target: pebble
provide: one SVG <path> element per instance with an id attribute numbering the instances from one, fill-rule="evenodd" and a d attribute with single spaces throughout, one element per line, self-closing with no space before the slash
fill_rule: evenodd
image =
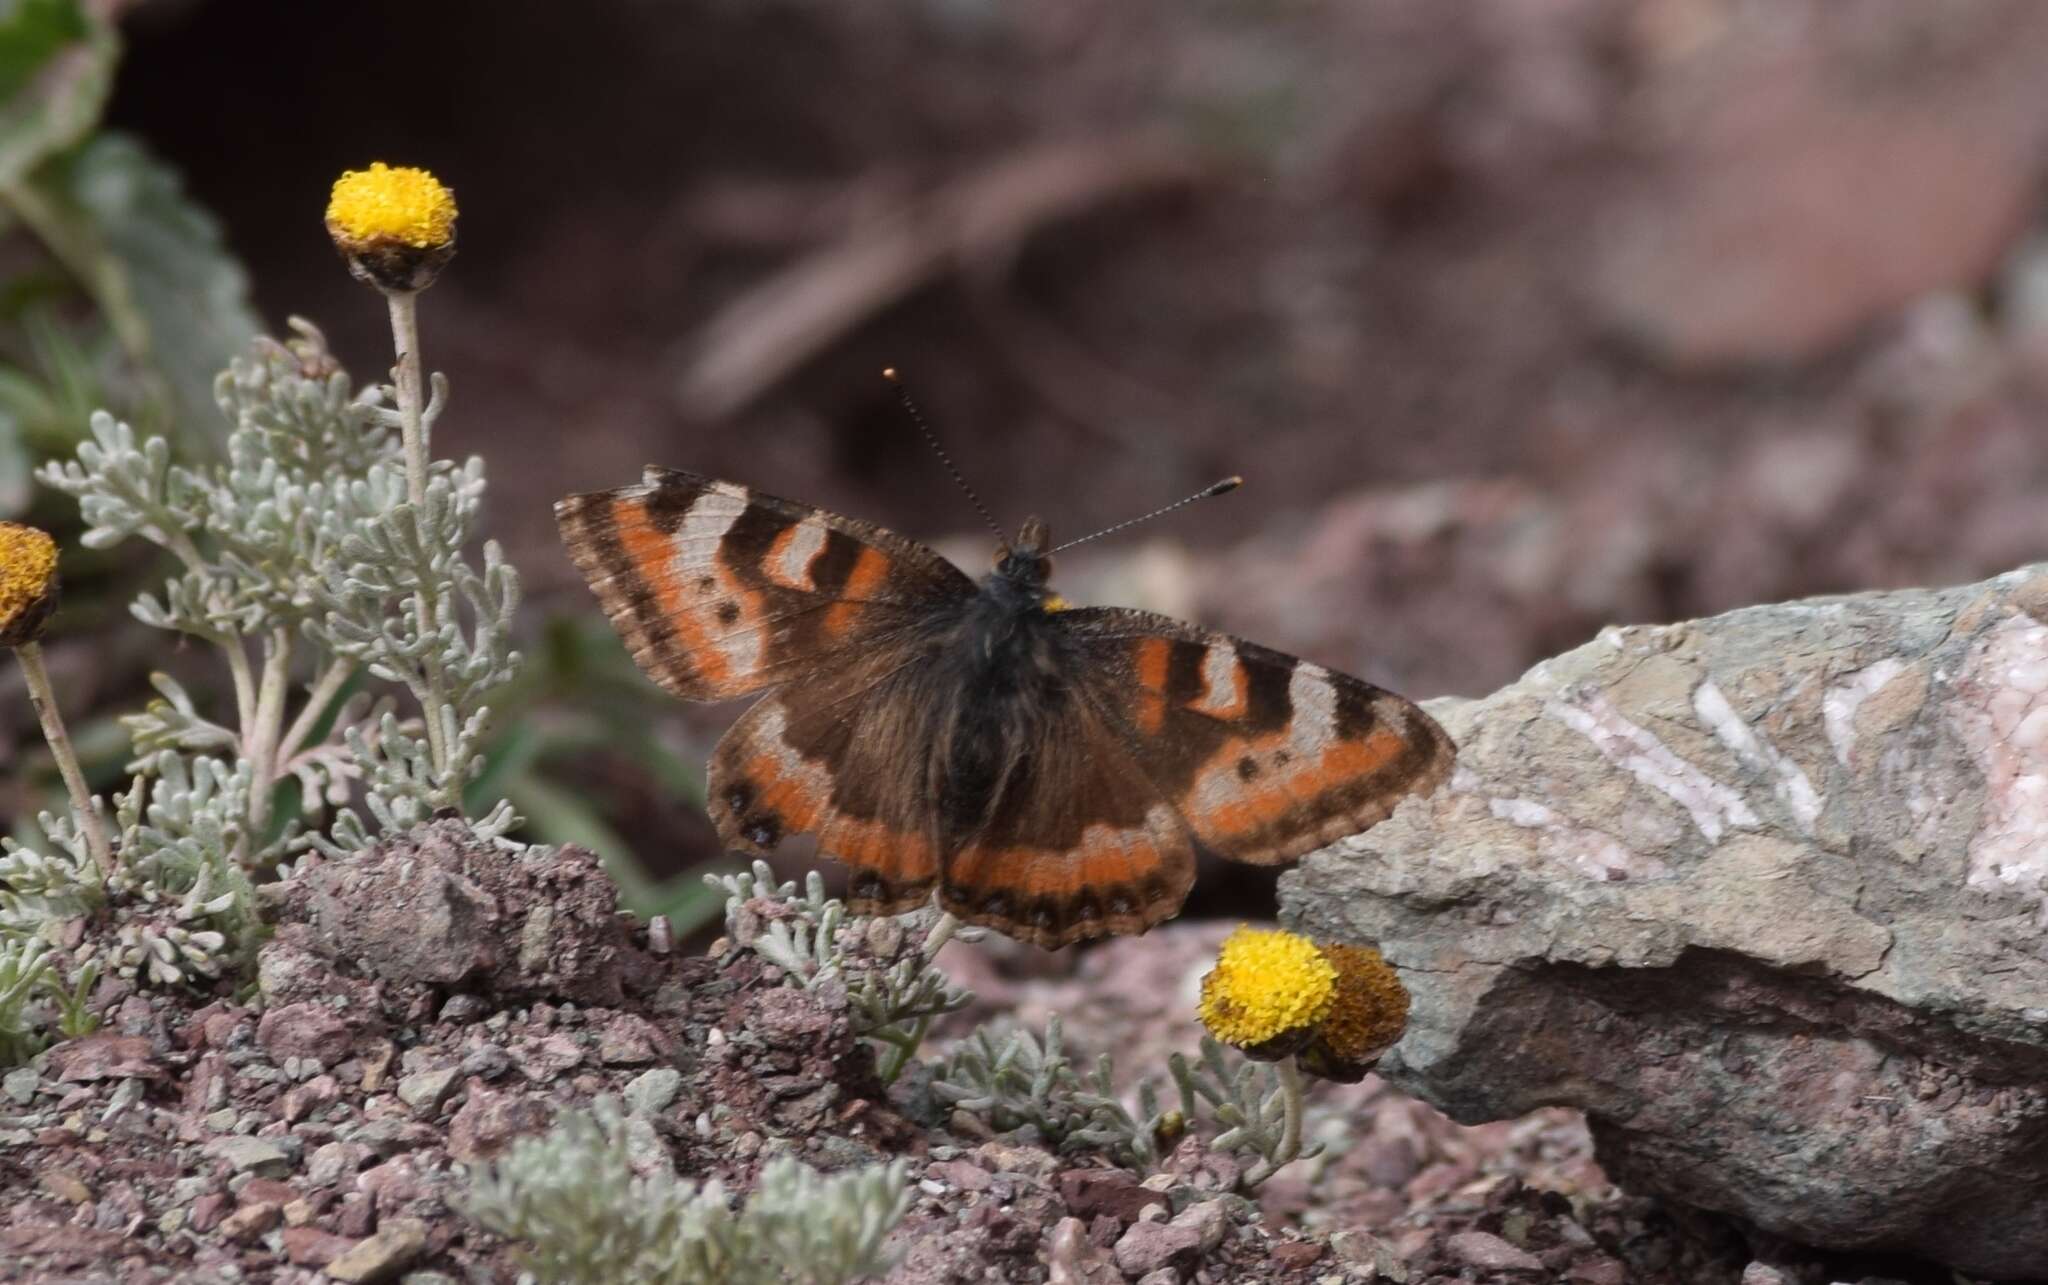
<path id="1" fill-rule="evenodd" d="M 1539 1259 L 1498 1236 L 1478 1230 L 1469 1230 L 1449 1236 L 1445 1246 L 1455 1258 L 1468 1265 L 1494 1271 L 1522 1271 L 1541 1272 L 1545 1269 Z"/>
<path id="2" fill-rule="evenodd" d="M 320 1074 L 286 1092 L 283 1096 L 280 1107 L 282 1118 L 288 1123 L 296 1123 L 321 1107 L 335 1102 L 339 1097 L 339 1084 L 333 1075 Z"/>
<path id="3" fill-rule="evenodd" d="M 342 1281 L 371 1285 L 392 1279 L 422 1251 L 426 1240 L 424 1223 L 416 1219 L 396 1219 L 326 1265 L 326 1275 Z"/>
<path id="4" fill-rule="evenodd" d="M 1349 1228 L 1330 1236 L 1330 1249 L 1340 1261 L 1369 1269 L 1379 1276 L 1395 1281 L 1406 1281 L 1407 1269 L 1402 1256 L 1389 1244 L 1363 1229 Z"/>
<path id="5" fill-rule="evenodd" d="M 478 1077 L 487 1080 L 494 1080 L 503 1075 L 512 1065 L 510 1055 L 501 1047 L 495 1044 L 486 1043 L 477 1046 L 465 1055 L 459 1069 L 461 1075 Z"/>
<path id="6" fill-rule="evenodd" d="M 252 1240 L 275 1227 L 281 1219 L 281 1211 L 278 1205 L 266 1202 L 260 1202 L 243 1206 L 222 1220 L 220 1227 L 221 1234 L 230 1240 L 243 1241 Z"/>
<path id="7" fill-rule="evenodd" d="M 627 1084 L 622 1093 L 631 1113 L 650 1115 L 657 1114 L 669 1106 L 679 1092 L 683 1078 L 680 1071 L 671 1067 L 658 1067 L 642 1073 Z"/>
<path id="8" fill-rule="evenodd" d="M 373 1153 L 371 1148 L 361 1143 L 346 1141 L 337 1141 L 322 1145 L 314 1151 L 307 1167 L 305 1179 L 307 1184 L 316 1188 L 333 1185 L 346 1175 L 355 1172 Z"/>
<path id="9" fill-rule="evenodd" d="M 252 1172 L 265 1176 L 281 1176 L 291 1170 L 292 1156 L 279 1142 L 268 1139 L 239 1136 L 230 1136 L 209 1141 L 203 1149 L 205 1153 L 224 1160 L 237 1172 Z"/>
<path id="10" fill-rule="evenodd" d="M 1169 1226 L 1191 1228 L 1197 1233 L 1200 1253 L 1207 1254 L 1219 1248 L 1230 1226 L 1228 1215 L 1221 1202 L 1212 1200 L 1191 1205 L 1169 1221 Z"/>
<path id="11" fill-rule="evenodd" d="M 489 1005 L 482 997 L 467 993 L 459 993 L 449 997 L 442 1007 L 439 1020 L 451 1023 L 464 1024 L 471 1023 L 484 1016 L 489 1010 Z"/>
<path id="12" fill-rule="evenodd" d="M 1565 1279 L 1573 1285 L 1627 1285 L 1627 1274 L 1624 1263 L 1605 1255 L 1575 1262 L 1566 1273 Z"/>
<path id="13" fill-rule="evenodd" d="M 1139 1222 L 1134 1224 L 1117 1240 L 1113 1253 L 1118 1268 L 1128 1277 L 1139 1277 L 1166 1267 L 1175 1267 L 1192 1262 L 1200 1253 L 1201 1233 L 1194 1227 L 1162 1222 Z"/>
<path id="14" fill-rule="evenodd" d="M 316 1267 L 326 1265 L 355 1247 L 356 1240 L 309 1226 L 293 1226 L 282 1232 L 282 1241 L 286 1257 L 295 1265 Z"/>
<path id="15" fill-rule="evenodd" d="M 422 1071 L 402 1077 L 399 1081 L 396 1090 L 398 1098 L 422 1114 L 430 1114 L 440 1106 L 454 1085 L 458 1075 L 457 1068 L 449 1067 Z"/>
<path id="16" fill-rule="evenodd" d="M 34 1096 L 40 1081 L 39 1073 L 32 1067 L 24 1066 L 11 1071 L 0 1079 L 0 1088 L 16 1105 L 27 1105 Z"/>

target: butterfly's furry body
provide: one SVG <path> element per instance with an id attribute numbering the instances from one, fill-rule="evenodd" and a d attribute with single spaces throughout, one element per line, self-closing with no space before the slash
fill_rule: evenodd
<path id="1" fill-rule="evenodd" d="M 641 486 L 565 499 L 556 508 L 568 547 L 643 668 L 676 694 L 705 701 L 767 690 L 713 751 L 708 795 L 712 817 L 730 847 L 762 853 L 793 833 L 815 834 L 822 853 L 852 866 L 851 901 L 871 913 L 904 910 L 931 897 L 961 917 L 1049 947 L 1108 933 L 1137 933 L 1178 911 L 1202 851 L 1273 865 L 1382 819 L 1403 796 L 1432 788 L 1448 773 L 1453 746 L 1431 719 L 1401 697 L 1277 652 L 1150 613 L 1108 608 L 1064 609 L 1050 594 L 1046 528 L 1034 518 L 978 584 L 928 548 L 875 526 L 688 473 L 651 468 Z"/>

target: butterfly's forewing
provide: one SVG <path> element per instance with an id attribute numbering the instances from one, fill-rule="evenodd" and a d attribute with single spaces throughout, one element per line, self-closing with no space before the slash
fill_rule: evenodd
<path id="1" fill-rule="evenodd" d="M 931 549 L 878 527 L 736 485 L 675 470 L 649 468 L 641 485 L 569 497 L 555 506 L 558 525 L 572 557 L 643 670 L 674 694 L 699 701 L 739 697 L 806 674 L 914 624 L 939 606 L 975 592 L 973 582 Z"/>
<path id="2" fill-rule="evenodd" d="M 1202 845 L 1236 861 L 1277 865 L 1383 820 L 1405 796 L 1430 792 L 1448 776 L 1456 749 L 1430 716 L 1397 694 L 1275 651 L 1152 613 L 1123 609 L 1077 609 L 1057 614 L 1089 699 L 1112 725 L 1141 771 L 1175 806 Z"/>

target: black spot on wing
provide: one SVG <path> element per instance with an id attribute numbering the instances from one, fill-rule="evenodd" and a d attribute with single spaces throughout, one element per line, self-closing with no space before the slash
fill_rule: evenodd
<path id="1" fill-rule="evenodd" d="M 1335 695 L 1334 731 L 1336 736 L 1345 740 L 1358 740 L 1370 735 L 1379 721 L 1372 704 L 1377 689 L 1346 676 L 1333 674 L 1332 679 Z"/>
<path id="2" fill-rule="evenodd" d="M 655 483 L 645 502 L 649 522 L 659 532 L 672 535 L 679 529 L 692 506 L 707 489 L 703 486 L 671 473 Z"/>
<path id="3" fill-rule="evenodd" d="M 1246 713 L 1244 721 L 1251 732 L 1267 732 L 1286 726 L 1294 712 L 1289 688 L 1294 669 L 1299 662 L 1293 656 L 1244 644 L 1240 649 L 1240 658 L 1244 663 L 1246 686 Z"/>
<path id="4" fill-rule="evenodd" d="M 749 504 L 737 517 L 717 545 L 717 560 L 744 584 L 757 585 L 765 581 L 764 562 L 778 537 L 795 524 L 794 520 L 777 511 L 758 504 Z"/>

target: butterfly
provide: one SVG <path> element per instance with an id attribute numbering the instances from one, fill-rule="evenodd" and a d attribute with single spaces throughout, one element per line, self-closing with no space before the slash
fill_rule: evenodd
<path id="1" fill-rule="evenodd" d="M 1204 851 L 1256 865 L 1276 865 L 1383 820 L 1406 795 L 1430 791 L 1449 774 L 1455 747 L 1435 721 L 1402 696 L 1268 648 L 1143 610 L 1068 606 L 1051 591 L 1048 527 L 1035 517 L 996 549 L 991 572 L 978 582 L 926 545 L 868 523 L 688 472 L 649 466 L 640 485 L 564 498 L 554 509 L 567 549 L 643 671 L 674 695 L 701 702 L 762 694 L 716 744 L 708 771 L 708 811 L 728 849 L 762 856 L 790 835 L 815 835 L 819 851 L 851 868 L 848 905 L 861 914 L 899 914 L 931 900 L 961 919 L 1049 949 L 1096 936 L 1139 933 L 1179 912 Z"/>

